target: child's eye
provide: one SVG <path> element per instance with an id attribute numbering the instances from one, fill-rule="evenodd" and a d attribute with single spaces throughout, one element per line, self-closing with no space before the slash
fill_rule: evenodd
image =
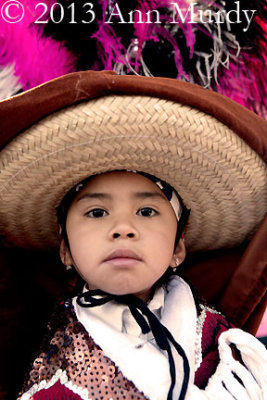
<path id="1" fill-rule="evenodd" d="M 151 217 L 157 214 L 158 214 L 158 212 L 152 208 L 148 207 L 145 207 L 138 210 L 137 215 L 143 216 L 146 217 Z"/>
<path id="2" fill-rule="evenodd" d="M 101 218 L 107 215 L 107 212 L 103 209 L 98 208 L 91 210 L 86 213 L 85 215 L 90 217 L 93 218 Z"/>

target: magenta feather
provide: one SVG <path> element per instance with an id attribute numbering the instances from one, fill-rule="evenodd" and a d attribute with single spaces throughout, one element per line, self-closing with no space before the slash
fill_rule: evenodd
<path id="1" fill-rule="evenodd" d="M 254 44 L 260 54 L 256 55 L 252 52 L 247 52 L 246 49 L 241 50 L 240 61 L 234 59 L 230 62 L 228 70 L 226 70 L 220 80 L 218 87 L 218 91 L 257 113 L 264 118 L 267 119 L 267 98 L 266 94 L 267 90 L 267 71 L 266 67 L 267 63 L 267 23 L 265 23 L 257 16 L 257 22 L 262 30 L 262 37 Z"/>
<path id="2" fill-rule="evenodd" d="M 97 52 L 99 60 L 95 60 L 95 62 L 92 69 L 99 69 L 98 65 L 101 64 L 103 65 L 105 70 L 112 70 L 115 63 L 125 63 L 122 55 L 125 51 L 125 49 L 121 42 L 121 38 L 116 35 L 111 25 L 105 23 L 106 13 L 109 6 L 109 0 L 103 0 L 101 6 L 102 4 L 102 16 L 101 20 L 97 21 L 98 27 L 97 31 L 91 37 L 97 40 Z"/>
<path id="3" fill-rule="evenodd" d="M 121 42 L 120 38 L 116 36 L 111 26 L 106 24 L 100 23 L 99 28 L 96 33 L 92 35 L 92 38 L 96 38 L 97 42 L 98 55 L 101 60 L 102 64 L 104 65 L 104 69 L 108 70 L 112 70 L 116 62 L 124 62 L 122 55 L 125 50 Z"/>
<path id="4" fill-rule="evenodd" d="M 228 70 L 226 70 L 219 83 L 218 88 L 218 92 L 227 96 L 248 108 L 252 109 L 264 118 L 267 119 L 267 99 L 266 95 L 267 87 L 267 71 L 265 66 L 267 65 L 267 49 L 265 45 L 265 51 L 262 55 L 262 60 L 252 55 L 244 53 L 242 56 L 243 61 L 241 65 L 234 62 L 231 62 Z"/>
<path id="5" fill-rule="evenodd" d="M 26 90 L 54 78 L 75 70 L 75 59 L 72 53 L 65 48 L 63 43 L 42 36 L 42 31 L 39 26 L 32 23 L 36 19 L 35 8 L 32 1 L 24 1 L 25 15 L 21 22 L 13 24 L 8 23 L 0 18 L 0 65 L 14 65 L 14 74 L 18 77 L 24 91 Z M 52 4 L 52 0 L 48 0 L 47 5 Z"/>

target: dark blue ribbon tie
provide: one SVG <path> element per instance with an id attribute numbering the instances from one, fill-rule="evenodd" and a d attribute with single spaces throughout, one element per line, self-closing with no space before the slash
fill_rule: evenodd
<path id="1" fill-rule="evenodd" d="M 169 361 L 171 383 L 168 394 L 167 400 L 173 400 L 173 391 L 176 380 L 176 370 L 170 343 L 173 345 L 178 354 L 182 357 L 183 361 L 184 375 L 180 393 L 178 400 L 184 400 L 186 395 L 189 381 L 190 371 L 189 363 L 186 355 L 183 349 L 175 340 L 170 332 L 150 310 L 147 306 L 147 304 L 137 297 L 133 295 L 123 295 L 119 296 L 106 293 L 100 290 L 90 290 L 77 296 L 77 303 L 82 307 L 93 307 L 102 305 L 113 300 L 128 306 L 134 318 L 141 329 L 143 334 L 146 334 L 151 331 L 159 348 L 167 352 Z"/>

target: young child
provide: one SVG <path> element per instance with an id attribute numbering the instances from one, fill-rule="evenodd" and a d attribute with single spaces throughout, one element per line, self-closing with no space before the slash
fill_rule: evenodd
<path id="1" fill-rule="evenodd" d="M 60 258 L 67 268 L 75 268 L 84 283 L 80 292 L 59 304 L 51 318 L 42 346 L 31 366 L 19 399 L 158 399 L 214 399 L 263 400 L 267 397 L 266 350 L 255 338 L 230 324 L 225 317 L 199 299 L 178 273 L 187 251 L 215 249 L 238 245 L 253 233 L 264 216 L 266 204 L 266 169 L 259 154 L 262 142 L 254 140 L 266 129 L 266 123 L 229 100 L 190 84 L 165 79 L 118 76 L 112 74 L 85 72 L 63 77 L 13 99 L 13 110 L 22 111 L 8 135 L 16 135 L 1 152 L 1 206 L 0 223 L 5 240 L 17 246 L 48 249 L 60 245 Z M 38 108 L 26 111 L 29 104 L 40 104 Z M 54 211 L 57 206 L 58 222 Z"/>

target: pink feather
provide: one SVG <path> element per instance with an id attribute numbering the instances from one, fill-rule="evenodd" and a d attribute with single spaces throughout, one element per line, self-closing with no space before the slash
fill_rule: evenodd
<path id="1" fill-rule="evenodd" d="M 120 62 L 124 63 L 122 54 L 126 52 L 121 42 L 121 38 L 116 35 L 111 25 L 105 23 L 106 16 L 106 12 L 108 8 L 109 4 L 109 0 L 101 0 L 102 12 L 102 19 L 98 23 L 98 30 L 91 36 L 97 40 L 98 56 L 99 61 L 96 61 L 92 68 L 98 70 L 99 68 L 98 66 L 99 62 L 104 66 L 103 69 L 108 70 L 112 70 L 116 62 Z"/>
<path id="2" fill-rule="evenodd" d="M 19 79 L 19 81 L 25 91 L 46 81 L 73 71 L 75 71 L 75 59 L 72 53 L 65 48 L 63 43 L 42 36 L 42 24 L 41 28 L 36 24 L 33 23 L 37 17 L 33 2 L 27 0 L 23 2 L 25 11 L 24 18 L 20 22 L 11 24 L 6 22 L 0 17 L 0 65 L 14 64 L 14 73 Z M 49 7 L 53 2 L 50 0 L 45 1 Z"/>
<path id="3" fill-rule="evenodd" d="M 258 57 L 254 54 L 250 54 L 242 50 L 239 58 L 243 61 L 237 65 L 234 60 L 230 62 L 229 69 L 225 71 L 219 82 L 218 89 L 219 92 L 231 98 L 246 107 L 255 111 L 263 118 L 267 119 L 267 99 L 266 95 L 267 89 L 267 71 L 266 67 L 267 63 L 267 24 L 265 24 L 257 17 L 257 22 L 261 27 L 264 33 L 265 38 L 254 45 L 260 49 L 260 57 Z"/>

